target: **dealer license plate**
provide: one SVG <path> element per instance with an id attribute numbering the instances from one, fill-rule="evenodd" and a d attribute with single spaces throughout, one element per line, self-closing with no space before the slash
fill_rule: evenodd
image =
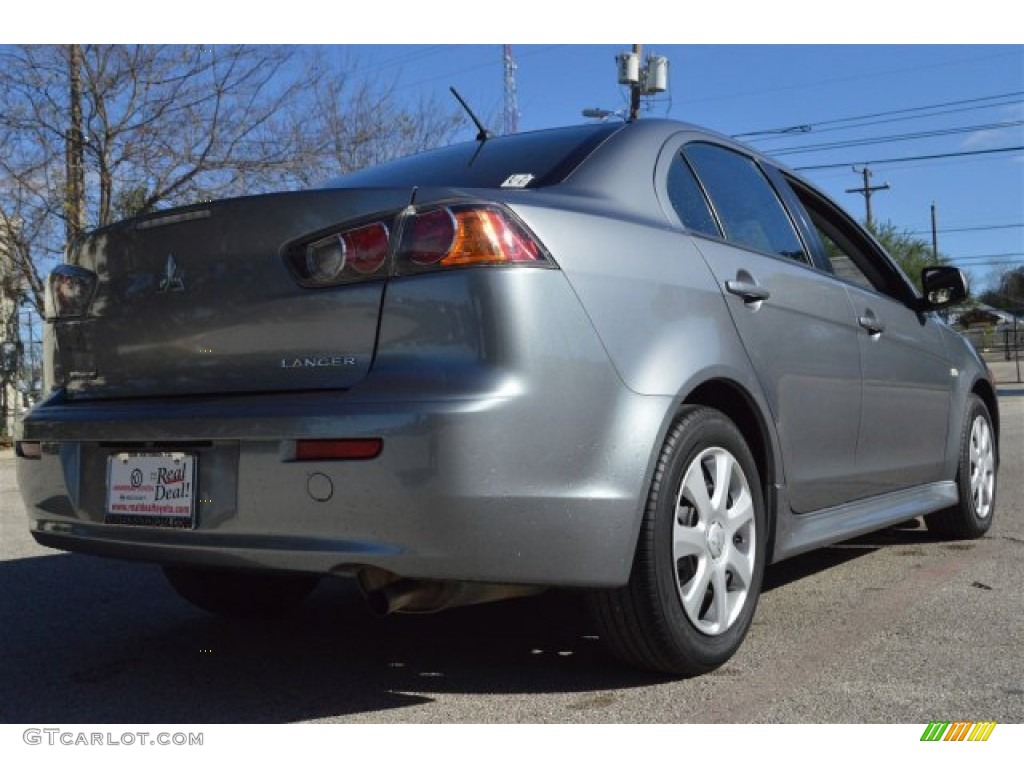
<path id="1" fill-rule="evenodd" d="M 108 523 L 192 528 L 195 521 L 195 481 L 197 462 L 195 455 L 179 452 L 156 453 L 120 453 L 111 455 L 108 459 L 106 517 Z"/>

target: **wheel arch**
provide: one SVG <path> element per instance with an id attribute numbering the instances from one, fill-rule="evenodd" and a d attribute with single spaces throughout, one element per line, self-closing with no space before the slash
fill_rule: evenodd
<path id="1" fill-rule="evenodd" d="M 705 673 L 721 665 L 733 654 L 746 633 L 763 583 L 763 569 L 759 572 L 743 607 L 746 617 L 702 643 L 693 639 L 703 637 L 677 596 L 678 583 L 667 593 L 663 591 L 665 568 L 678 568 L 678 564 L 665 566 L 666 549 L 656 543 L 665 540 L 665 522 L 678 514 L 675 483 L 685 477 L 686 465 L 678 460 L 695 458 L 670 440 L 679 440 L 686 446 L 688 431 L 677 425 L 691 423 L 716 424 L 717 435 L 727 441 L 711 445 L 729 445 L 732 451 L 737 437 L 732 429 L 723 430 L 722 418 L 707 419 L 710 409 L 732 422 L 749 450 L 760 478 L 765 500 L 762 517 L 768 522 L 768 535 L 757 534 L 763 546 L 764 566 L 771 562 L 775 522 L 775 484 L 781 473 L 777 442 L 768 411 L 757 392 L 741 384 L 742 372 L 734 379 L 721 367 L 692 382 L 668 409 L 653 460 L 657 466 L 668 451 L 663 476 L 671 484 L 655 486 L 651 477 L 642 522 L 642 535 L 635 544 L 629 582 L 617 588 L 593 591 L 587 596 L 600 633 L 612 652 L 628 662 L 659 672 L 688 676 Z M 690 627 L 689 634 L 679 627 Z M 669 500 L 664 502 L 667 487 Z"/>
<path id="2" fill-rule="evenodd" d="M 996 393 L 990 382 L 983 378 L 980 378 L 974 382 L 971 392 L 981 398 L 985 405 L 992 420 L 993 428 L 995 435 L 996 449 L 996 460 L 998 466 L 999 454 L 999 441 L 1000 429 L 998 403 Z"/>
<path id="3" fill-rule="evenodd" d="M 782 483 L 781 467 L 769 420 L 756 400 L 743 385 L 729 378 L 717 377 L 702 381 L 686 395 L 680 405 L 700 405 L 716 409 L 728 417 L 738 428 L 751 451 L 760 477 L 769 527 L 766 552 L 768 563 L 773 561 L 778 499 L 777 487 Z"/>

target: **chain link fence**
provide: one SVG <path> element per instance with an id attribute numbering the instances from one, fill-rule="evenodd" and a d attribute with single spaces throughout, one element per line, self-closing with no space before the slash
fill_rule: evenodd
<path id="1" fill-rule="evenodd" d="M 975 348 L 988 364 L 999 364 L 1000 383 L 1024 383 L 1024 322 L 1020 322 L 1015 325 L 1002 325 L 990 327 L 966 329 L 960 332 Z"/>

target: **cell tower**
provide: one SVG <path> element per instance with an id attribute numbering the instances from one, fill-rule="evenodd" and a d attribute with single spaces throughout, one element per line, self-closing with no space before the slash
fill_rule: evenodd
<path id="1" fill-rule="evenodd" d="M 504 87 L 503 134 L 512 134 L 518 132 L 518 114 L 516 79 L 515 74 L 517 66 L 512 58 L 512 45 L 503 45 Z"/>

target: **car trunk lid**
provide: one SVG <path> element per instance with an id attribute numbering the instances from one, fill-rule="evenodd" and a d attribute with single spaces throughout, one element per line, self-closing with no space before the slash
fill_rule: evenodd
<path id="1" fill-rule="evenodd" d="M 385 280 L 382 275 L 343 285 L 314 289 L 300 287 L 283 260 L 282 246 L 298 238 L 368 219 L 388 221 L 409 202 L 409 189 L 350 190 L 335 189 L 256 196 L 179 209 L 116 224 L 90 234 L 72 249 L 68 261 L 97 274 L 96 290 L 85 317 L 50 322 L 52 366 L 70 398 L 84 399 L 350 387 L 366 375 L 373 357 Z"/>

